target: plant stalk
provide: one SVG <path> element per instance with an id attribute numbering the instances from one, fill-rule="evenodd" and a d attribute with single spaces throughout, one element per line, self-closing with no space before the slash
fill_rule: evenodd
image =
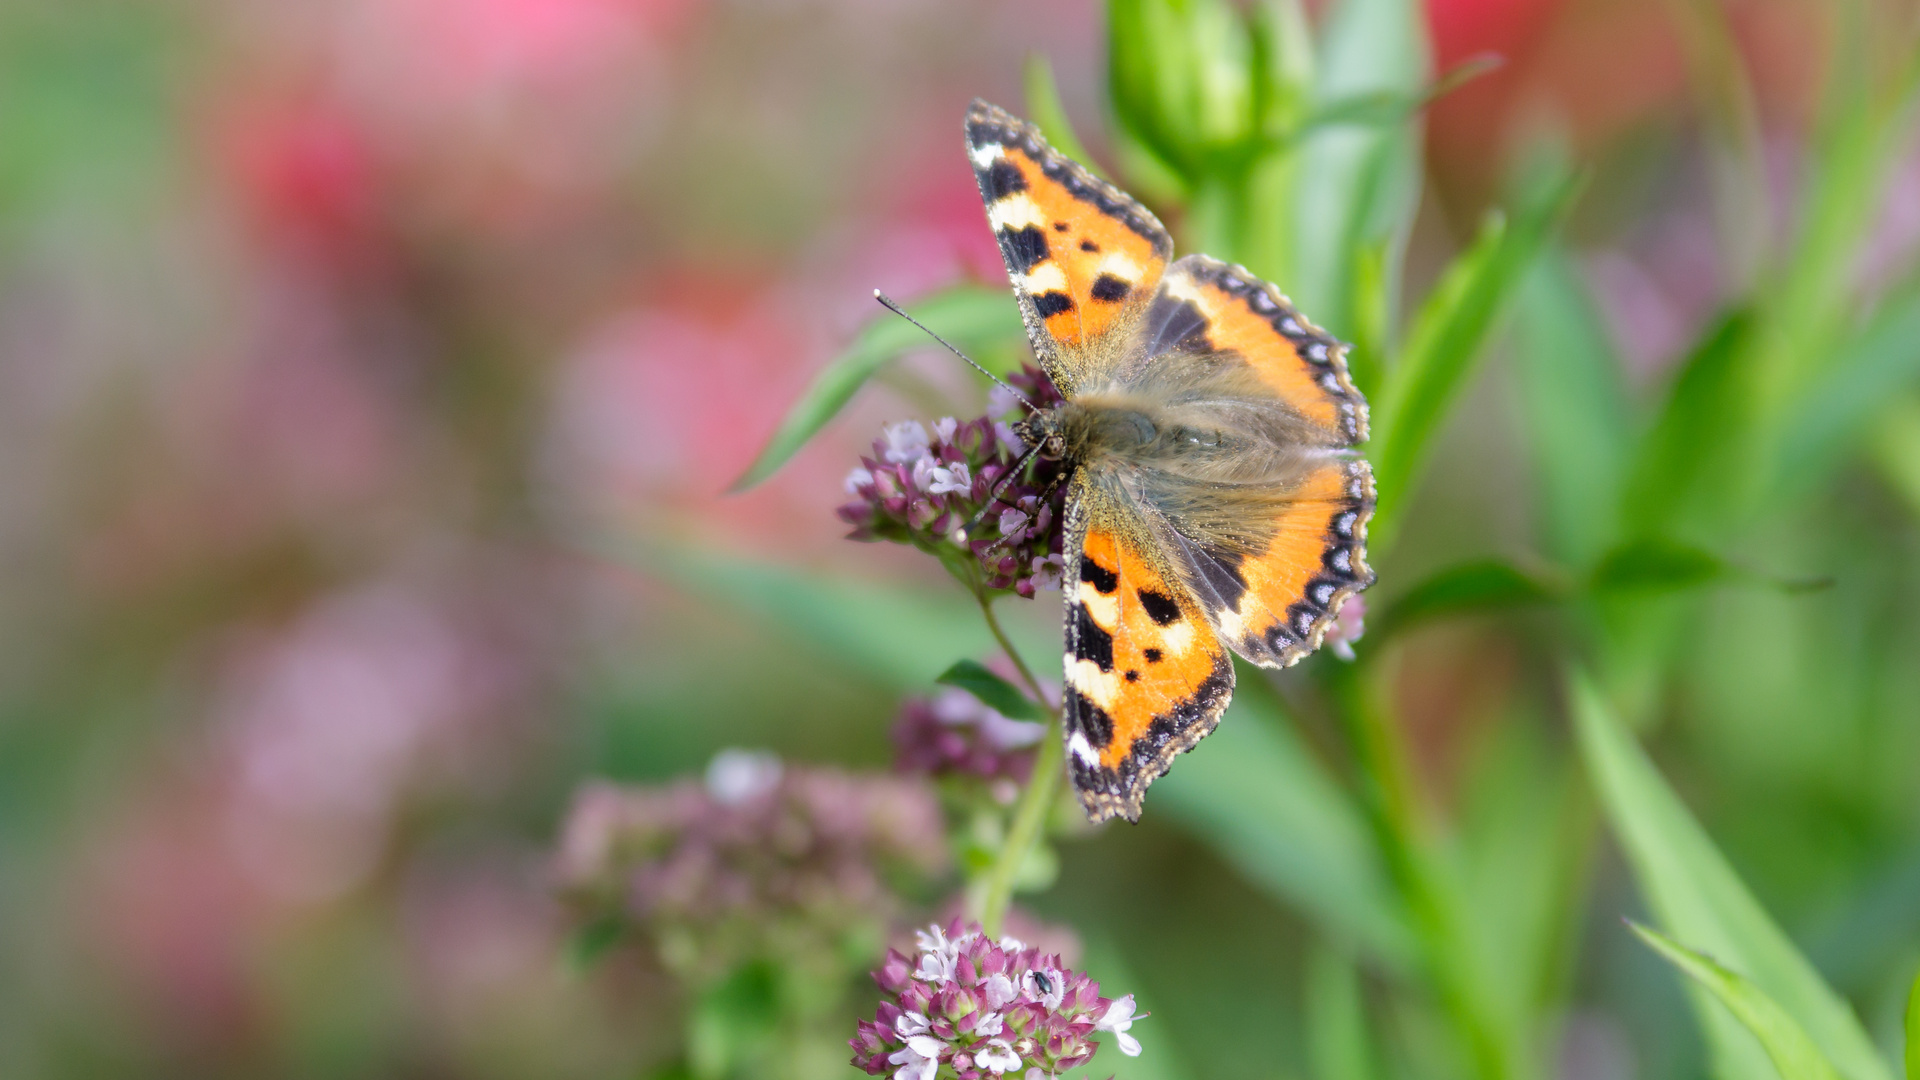
<path id="1" fill-rule="evenodd" d="M 982 593 L 975 593 L 988 626 L 1036 702 L 1049 714 L 1049 721 L 1038 748 L 1029 780 L 1017 803 L 999 854 L 988 872 L 977 916 L 988 937 L 999 937 L 1011 900 L 1017 876 L 1041 836 L 1047 817 L 1057 797 L 1064 768 L 1064 753 L 1058 708 L 1047 699 L 1038 682 L 1001 627 L 988 598 Z"/>

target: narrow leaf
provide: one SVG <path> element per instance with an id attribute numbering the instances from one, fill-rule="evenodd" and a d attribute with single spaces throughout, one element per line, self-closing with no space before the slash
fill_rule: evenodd
<path id="1" fill-rule="evenodd" d="M 1566 251 L 1553 246 L 1543 252 L 1525 281 L 1515 313 L 1514 367 L 1519 391 L 1520 423 L 1532 446 L 1535 492 L 1545 549 L 1568 565 L 1588 566 L 1617 533 L 1620 488 L 1631 446 L 1628 405 L 1619 362 L 1603 319 Z"/>
<path id="2" fill-rule="evenodd" d="M 1099 175 L 1101 171 L 1078 138 L 1067 116 L 1050 63 L 1043 54 L 1037 52 L 1029 55 L 1024 68 L 1024 87 L 1029 119 L 1037 126 L 1055 149 Z"/>
<path id="3" fill-rule="evenodd" d="M 1871 420 L 1920 377 L 1920 282 L 1914 282 L 1883 302 L 1865 329 L 1838 348 L 1826 369 L 1788 419 L 1776 462 L 1777 487 L 1783 495 L 1799 496 L 1819 486 L 1859 443 Z"/>
<path id="4" fill-rule="evenodd" d="M 610 915 L 593 921 L 575 931 L 565 942 L 563 953 L 563 967 L 569 974 L 580 975 L 589 971 L 608 955 L 625 935 L 627 924 L 619 915 Z"/>
<path id="5" fill-rule="evenodd" d="M 1308 1056 L 1314 1080 L 1371 1080 L 1374 1076 L 1372 1042 L 1367 1029 L 1364 998 L 1353 958 L 1322 943 L 1311 948 L 1306 966 L 1306 989 L 1304 997 Z"/>
<path id="6" fill-rule="evenodd" d="M 1804 1029 L 1846 1080 L 1893 1080 L 1884 1061 L 1848 1004 L 1830 988 L 1758 902 L 1616 718 L 1585 673 L 1574 672 L 1570 681 L 1570 704 L 1584 761 L 1614 832 L 1627 855 L 1643 894 L 1665 929 L 1737 967 Z M 1695 999 L 1721 1077 L 1727 1080 L 1762 1075 L 1766 1068 L 1760 1047 L 1724 1011 Z"/>
<path id="7" fill-rule="evenodd" d="M 1573 177 L 1562 174 L 1535 187 L 1509 224 L 1497 216 L 1490 219 L 1473 245 L 1448 268 L 1417 316 L 1400 363 L 1386 378 L 1375 418 L 1372 453 L 1379 492 L 1379 504 L 1371 531 L 1382 548 L 1389 545 L 1409 490 L 1450 405 L 1464 387 L 1498 321 L 1543 244 L 1577 189 Z"/>
<path id="8" fill-rule="evenodd" d="M 1908 1080 L 1917 1080 L 1920 1076 L 1920 975 L 1916 975 L 1914 984 L 1910 992 L 1905 1021 L 1905 1067 Z"/>
<path id="9" fill-rule="evenodd" d="M 1838 1075 L 1806 1033 L 1781 1007 L 1745 977 L 1645 926 L 1631 921 L 1627 922 L 1635 934 L 1709 992 L 1759 1040 L 1783 1080 L 1838 1080 Z"/>
<path id="10" fill-rule="evenodd" d="M 937 683 L 963 689 L 988 706 L 1007 718 L 1027 720 L 1043 720 L 1047 715 L 1014 685 L 977 662 L 969 659 L 964 659 L 955 663 L 936 679 Z"/>
<path id="11" fill-rule="evenodd" d="M 1724 560 L 1706 550 L 1665 538 L 1643 538 L 1625 543 L 1608 552 L 1600 561 L 1593 572 L 1591 586 L 1598 593 L 1641 593 L 1678 591 L 1714 583 L 1732 575 L 1732 570 Z"/>
<path id="12" fill-rule="evenodd" d="M 865 382 L 892 360 L 913 349 L 938 346 L 907 321 L 883 312 L 865 327 L 849 349 L 825 368 L 796 402 L 750 467 L 729 489 L 734 492 L 748 490 L 768 478 L 840 412 Z M 961 285 L 915 304 L 913 314 L 934 331 L 963 349 L 977 349 L 998 342 L 1017 340 L 1021 333 L 1017 308 L 1003 289 Z"/>
<path id="13" fill-rule="evenodd" d="M 1295 192 L 1291 280 L 1278 282 L 1316 322 L 1342 337 L 1351 337 L 1355 254 L 1386 239 L 1393 253 L 1387 276 L 1397 281 L 1400 252 L 1420 198 L 1419 133 L 1413 126 L 1365 127 L 1342 125 L 1317 127 L 1299 140 L 1300 169 Z M 1377 94 L 1412 94 L 1425 82 L 1430 67 L 1422 6 L 1412 0 L 1339 0 L 1324 14 L 1322 42 L 1316 60 L 1315 103 L 1358 99 Z"/>
<path id="14" fill-rule="evenodd" d="M 1412 626 L 1444 618 L 1554 603 L 1566 593 L 1558 584 L 1499 559 L 1477 559 L 1446 568 L 1419 582 L 1372 619 L 1365 641 L 1371 649 L 1392 636 Z"/>
<path id="15" fill-rule="evenodd" d="M 1641 440 L 1624 491 L 1622 523 L 1630 531 L 1651 533 L 1684 525 L 1715 525 L 1736 502 L 1743 486 L 1746 449 L 1752 446 L 1757 404 L 1753 366 L 1742 363 L 1752 345 L 1754 321 L 1750 313 L 1735 309 L 1716 322 L 1696 345 L 1680 370 L 1653 426 Z"/>

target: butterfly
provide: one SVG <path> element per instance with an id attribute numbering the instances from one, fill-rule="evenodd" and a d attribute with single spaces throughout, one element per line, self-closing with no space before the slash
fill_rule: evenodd
<path id="1" fill-rule="evenodd" d="M 1071 778 L 1090 819 L 1138 818 L 1146 788 L 1217 725 L 1235 686 L 1231 651 L 1262 667 L 1287 667 L 1317 649 L 1343 603 L 1375 580 L 1365 558 L 1366 527 L 1376 499 L 1370 467 L 1353 449 L 1367 438 L 1367 407 L 1347 371 L 1342 344 L 1303 318 L 1277 289 L 1241 268 L 1195 253 L 1172 261 L 1172 238 L 1155 216 L 1129 196 L 1051 148 L 1032 125 L 977 99 L 965 119 L 967 148 L 1035 356 L 1066 402 L 1022 421 L 1021 436 L 1065 465 L 1063 734 Z"/>

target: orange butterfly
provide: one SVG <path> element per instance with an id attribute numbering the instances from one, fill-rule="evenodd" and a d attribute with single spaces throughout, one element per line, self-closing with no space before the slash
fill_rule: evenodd
<path id="1" fill-rule="evenodd" d="M 1342 604 L 1374 581 L 1365 559 L 1365 532 L 1375 499 L 1370 467 L 1352 448 L 1367 438 L 1367 405 L 1349 377 L 1340 343 L 1302 318 L 1274 286 L 1202 254 L 1171 261 L 1173 241 L 1159 221 L 1132 198 L 1052 149 L 1029 123 L 976 99 L 966 120 L 967 149 L 1037 358 L 1067 402 L 1025 420 L 1022 436 L 1065 462 L 1071 475 L 1065 505 L 1065 736 L 1072 780 L 1091 819 L 1137 818 L 1147 786 L 1215 727 L 1235 684 L 1229 648 L 1263 667 L 1286 667 L 1317 648 Z"/>

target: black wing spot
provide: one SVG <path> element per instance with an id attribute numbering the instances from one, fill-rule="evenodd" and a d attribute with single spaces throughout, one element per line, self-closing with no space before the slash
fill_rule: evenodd
<path id="1" fill-rule="evenodd" d="M 1036 265 L 1049 257 L 1050 251 L 1046 237 L 1038 227 L 1030 225 L 1017 230 L 1003 229 L 1000 235 L 1007 259 L 1016 272 L 1024 276 Z"/>
<path id="2" fill-rule="evenodd" d="M 1083 555 L 1080 565 L 1080 580 L 1092 583 L 1101 594 L 1111 594 L 1116 590 L 1119 582 L 1117 573 L 1105 569 L 1089 557 Z"/>
<path id="3" fill-rule="evenodd" d="M 1083 252 L 1096 253 L 1100 251 L 1099 246 L 1094 242 L 1090 240 L 1084 240 L 1079 244 L 1080 248 Z"/>
<path id="4" fill-rule="evenodd" d="M 1064 693 L 1064 705 L 1069 724 L 1085 736 L 1089 744 L 1096 749 L 1103 749 L 1110 743 L 1113 735 L 1113 720 L 1104 710 L 1081 694 L 1073 686 L 1066 686 Z"/>
<path id="5" fill-rule="evenodd" d="M 1113 636 L 1095 623 L 1085 605 L 1076 603 L 1072 607 L 1069 617 L 1071 621 L 1071 637 L 1075 659 L 1094 662 L 1102 672 L 1111 672 L 1113 668 Z"/>
<path id="6" fill-rule="evenodd" d="M 1143 650 L 1145 659 L 1150 663 L 1157 663 L 1162 660 L 1163 654 L 1160 649 L 1150 647 Z"/>
<path id="7" fill-rule="evenodd" d="M 1036 313 L 1043 319 L 1072 310 L 1074 306 L 1073 301 L 1066 293 L 1052 291 L 1032 297 Z"/>
<path id="8" fill-rule="evenodd" d="M 1135 669 L 1130 669 L 1125 672 L 1124 677 L 1128 682 L 1137 682 L 1140 677 L 1140 672 Z"/>
<path id="9" fill-rule="evenodd" d="M 1141 589 L 1138 594 L 1143 607 L 1148 615 L 1157 625 L 1168 626 L 1181 618 L 1180 609 L 1174 600 L 1162 593 L 1149 589 Z"/>
<path id="10" fill-rule="evenodd" d="M 1215 351 L 1207 335 L 1208 320 L 1193 303 L 1163 293 L 1154 300 L 1147 316 L 1148 335 L 1147 356 L 1173 351 L 1184 351 L 1201 354 Z"/>
<path id="11" fill-rule="evenodd" d="M 1057 231 L 1063 233 L 1069 231 L 1069 224 L 1065 222 L 1056 222 L 1052 227 Z"/>
<path id="12" fill-rule="evenodd" d="M 1027 190 L 1028 186 L 1020 170 L 1010 162 L 1003 158 L 994 162 L 983 175 L 983 185 L 995 201 L 1006 196 Z"/>
<path id="13" fill-rule="evenodd" d="M 1101 301 L 1114 302 L 1125 298 L 1131 290 L 1131 284 L 1116 276 L 1109 274 L 1102 274 L 1095 281 L 1091 290 L 1091 297 Z"/>

